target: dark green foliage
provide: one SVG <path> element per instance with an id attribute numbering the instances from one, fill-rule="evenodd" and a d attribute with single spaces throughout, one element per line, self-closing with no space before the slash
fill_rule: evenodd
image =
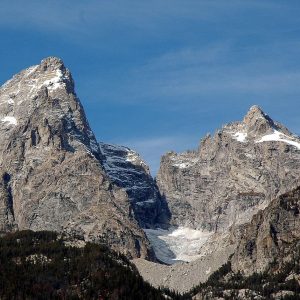
<path id="1" fill-rule="evenodd" d="M 152 287 L 141 278 L 136 269 L 124 256 L 111 251 L 105 246 L 88 243 L 84 248 L 66 247 L 62 239 L 58 238 L 57 234 L 52 232 L 43 232 L 21 231 L 0 238 L 0 299 L 99 299 L 165 299 L 163 293 L 168 295 L 173 299 L 183 299 L 183 297 L 168 290 L 161 291 Z"/>

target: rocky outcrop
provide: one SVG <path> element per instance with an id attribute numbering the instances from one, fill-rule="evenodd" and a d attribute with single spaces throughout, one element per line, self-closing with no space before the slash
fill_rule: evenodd
<path id="1" fill-rule="evenodd" d="M 234 272 L 239 272 L 248 276 L 256 272 L 263 272 L 275 265 L 277 270 L 283 265 L 288 262 L 293 262 L 299 251 L 300 237 L 300 186 L 294 190 L 278 197 L 272 201 L 266 209 L 257 213 L 253 218 L 251 222 L 239 228 L 237 247 L 231 260 L 232 264 L 232 268 Z M 277 271 L 272 269 L 272 272 Z M 300 260 L 298 256 L 297 261 Z"/>
<path id="2" fill-rule="evenodd" d="M 149 256 L 149 244 L 143 232 L 139 227 L 132 213 L 132 209 L 126 192 L 112 183 L 106 174 L 102 165 L 103 157 L 85 116 L 82 106 L 74 91 L 74 83 L 70 73 L 59 59 L 51 57 L 44 60 L 38 65 L 25 70 L 15 76 L 0 88 L 0 136 L 1 140 L 0 149 L 0 227 L 2 231 L 17 229 L 47 230 L 62 231 L 87 241 L 106 242 L 114 249 L 124 253 L 129 257 Z"/>
<path id="3" fill-rule="evenodd" d="M 103 143 L 99 143 L 103 160 L 103 166 L 111 181 L 116 185 L 124 189 L 128 195 L 132 206 L 134 215 L 142 228 L 151 228 L 156 226 L 163 227 L 167 227 L 169 220 L 169 214 L 167 205 L 163 198 L 160 195 L 157 186 L 150 173 L 148 165 L 144 162 L 138 153 L 126 147 L 122 146 L 107 144 Z"/>
<path id="4" fill-rule="evenodd" d="M 271 201 L 268 207 L 254 215 L 250 223 L 241 225 L 235 228 L 236 242 L 234 253 L 226 263 L 209 277 L 207 281 L 194 288 L 192 292 L 193 299 L 295 299 L 299 299 L 300 282 L 300 187 L 282 195 Z"/>
<path id="5" fill-rule="evenodd" d="M 170 152 L 163 156 L 157 178 L 157 182 L 162 196 L 166 198 L 171 212 L 171 224 L 176 226 L 191 227 L 201 230 L 210 236 L 198 249 L 198 254 L 201 258 L 187 264 L 181 263 L 171 266 L 160 267 L 153 263 L 137 260 L 136 264 L 142 275 L 154 285 L 162 285 L 181 291 L 198 283 L 205 282 L 211 273 L 227 262 L 229 257 L 236 251 L 234 265 L 237 270 L 253 271 L 257 267 L 254 260 L 258 258 L 258 265 L 266 266 L 275 252 L 274 248 L 266 250 L 264 243 L 253 260 L 246 255 L 247 249 L 254 250 L 253 246 L 245 241 L 252 240 L 259 231 L 268 232 L 255 223 L 246 230 L 248 224 L 260 215 L 259 211 L 269 206 L 272 200 L 282 193 L 289 191 L 300 184 L 299 170 L 300 166 L 300 139 L 279 123 L 275 122 L 258 107 L 254 105 L 241 122 L 236 122 L 226 125 L 213 136 L 207 135 L 201 142 L 199 149 L 178 154 Z M 290 227 L 294 222 L 293 218 L 287 218 L 286 237 Z M 159 275 L 154 276 L 152 271 L 159 268 Z M 282 215 L 281 223 L 286 218 Z M 267 220 L 265 226 L 269 229 Z M 263 250 L 268 253 L 263 255 Z"/>
<path id="6" fill-rule="evenodd" d="M 157 176 L 157 181 L 161 194 L 167 199 L 172 216 L 172 224 L 204 229 L 215 232 L 226 232 L 230 227 L 249 222 L 254 214 L 260 209 L 265 208 L 273 198 L 296 187 L 300 182 L 299 172 L 300 166 L 300 139 L 292 134 L 282 125 L 274 121 L 257 106 L 253 106 L 241 122 L 236 122 L 226 125 L 213 136 L 207 135 L 201 142 L 199 149 L 178 154 L 170 152 L 162 157 L 160 169 Z"/>

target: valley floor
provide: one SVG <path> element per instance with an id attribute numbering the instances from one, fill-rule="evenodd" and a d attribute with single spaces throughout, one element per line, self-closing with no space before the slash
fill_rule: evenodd
<path id="1" fill-rule="evenodd" d="M 232 246 L 228 246 L 219 249 L 219 250 L 209 254 L 210 255 L 205 255 L 189 263 L 187 262 L 180 262 L 170 265 L 161 264 L 148 261 L 144 259 L 134 259 L 133 262 L 144 279 L 155 287 L 166 287 L 177 292 L 184 293 L 190 290 L 201 282 L 205 282 L 211 274 L 227 261 L 229 257 L 233 252 L 234 248 Z"/>

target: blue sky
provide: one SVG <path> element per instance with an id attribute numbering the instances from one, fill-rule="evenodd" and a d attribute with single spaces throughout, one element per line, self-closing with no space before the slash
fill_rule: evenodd
<path id="1" fill-rule="evenodd" d="M 300 134 L 300 1 L 228 0 L 116 0 L 98 0 L 32 1 L 0 0 L 0 32 L 1 36 L 0 61 L 0 84 L 4 83 L 15 73 L 31 65 L 39 63 L 46 56 L 56 56 L 61 57 L 72 73 L 76 83 L 76 91 L 84 106 L 91 125 L 98 139 L 102 141 L 126 145 L 138 150 L 150 165 L 153 173 L 157 170 L 161 155 L 168 150 L 180 151 L 197 147 L 200 140 L 206 132 L 213 132 L 227 122 L 241 119 L 252 104 L 258 104 L 273 118 L 282 122 L 294 132 Z"/>

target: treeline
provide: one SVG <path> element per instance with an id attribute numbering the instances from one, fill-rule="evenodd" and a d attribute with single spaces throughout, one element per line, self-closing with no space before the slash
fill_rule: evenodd
<path id="1" fill-rule="evenodd" d="M 245 277 L 241 274 L 232 272 L 230 261 L 211 275 L 208 281 L 195 287 L 191 292 L 184 295 L 165 289 L 156 289 L 142 279 L 134 265 L 124 256 L 111 250 L 104 245 L 88 243 L 82 248 L 67 246 L 63 238 L 59 237 L 57 233 L 45 231 L 41 232 L 22 231 L 8 234 L 0 238 L 0 300 L 39 299 L 137 299 L 159 299 L 192 299 L 193 296 L 201 294 L 205 300 L 215 297 L 221 297 L 225 299 L 236 299 L 239 290 L 247 289 L 266 299 L 272 299 L 271 295 L 283 291 L 290 291 L 281 299 L 300 299 L 300 288 L 297 274 L 300 274 L 300 247 L 293 248 L 293 259 L 286 263 L 274 261 L 268 272 L 256 273 L 249 277 Z"/>
<path id="2" fill-rule="evenodd" d="M 184 297 L 166 289 L 162 290 L 154 288 L 142 279 L 135 267 L 122 255 L 114 252 L 105 246 L 89 243 L 83 248 L 66 246 L 63 240 L 55 232 L 44 232 L 21 231 L 12 234 L 8 234 L 0 238 L 0 300 L 11 299 L 104 299 L 183 299 Z"/>
<path id="3" fill-rule="evenodd" d="M 300 299 L 300 287 L 299 283 L 300 273 L 300 248 L 299 247 L 293 250 L 293 258 L 288 262 L 283 264 L 275 260 L 268 271 L 261 273 L 255 273 L 247 278 L 240 273 L 234 273 L 231 268 L 230 260 L 218 270 L 211 275 L 207 282 L 201 284 L 195 287 L 189 294 L 191 297 L 198 294 L 202 295 L 204 299 L 209 299 L 215 297 L 221 297 L 224 299 L 237 299 L 237 297 L 239 290 L 249 290 L 249 294 L 262 296 L 265 299 L 274 299 L 272 295 L 285 291 L 286 295 L 281 296 L 280 299 L 288 300 L 291 299 Z M 210 298 L 205 298 L 208 294 Z"/>

